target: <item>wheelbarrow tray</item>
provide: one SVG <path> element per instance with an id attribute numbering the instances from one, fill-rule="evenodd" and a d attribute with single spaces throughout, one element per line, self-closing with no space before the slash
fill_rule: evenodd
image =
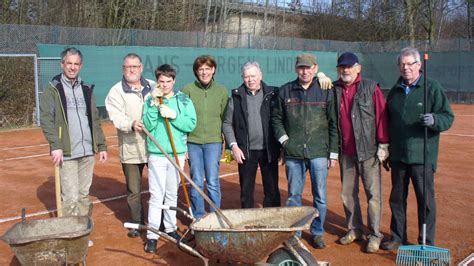
<path id="1" fill-rule="evenodd" d="M 289 240 L 297 231 L 309 229 L 310 225 L 314 218 L 318 216 L 318 210 L 312 207 L 306 206 L 304 207 L 286 207 L 266 208 L 222 210 L 223 214 L 232 222 L 234 228 L 227 228 L 224 223 L 216 213 L 212 212 L 193 222 L 189 227 L 194 231 L 194 235 L 196 242 L 196 249 L 204 256 L 208 258 L 220 260 L 222 262 L 230 262 L 253 263 L 260 261 L 285 241 Z"/>
<path id="2" fill-rule="evenodd" d="M 38 264 L 48 265 L 70 263 L 79 263 L 84 260 L 87 252 L 90 232 L 92 231 L 93 225 L 92 219 L 88 216 L 73 216 L 66 217 L 43 219 L 22 221 L 15 224 L 0 238 L 9 244 L 15 255 L 22 265 L 40 265 Z"/>

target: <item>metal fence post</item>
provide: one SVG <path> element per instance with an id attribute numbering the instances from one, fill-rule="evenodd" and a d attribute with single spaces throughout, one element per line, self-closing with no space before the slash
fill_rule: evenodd
<path id="1" fill-rule="evenodd" d="M 199 33 L 200 32 L 196 31 L 196 47 L 199 48 L 200 46 Z"/>
<path id="2" fill-rule="evenodd" d="M 131 29 L 130 36 L 130 45 L 133 46 L 134 46 L 136 42 L 135 41 L 135 40 L 137 34 L 137 30 L 135 29 Z"/>
<path id="3" fill-rule="evenodd" d="M 38 74 L 39 74 L 38 69 L 38 62 L 37 55 L 35 54 L 33 55 L 34 63 L 34 77 L 35 95 L 35 101 L 36 109 L 35 107 L 36 118 L 35 116 L 37 126 L 40 126 L 40 121 L 39 98 L 39 88 L 38 83 L 39 79 Z"/>

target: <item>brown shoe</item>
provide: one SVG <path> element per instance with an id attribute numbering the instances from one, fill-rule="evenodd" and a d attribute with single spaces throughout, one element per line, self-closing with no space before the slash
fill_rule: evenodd
<path id="1" fill-rule="evenodd" d="M 393 250 L 398 249 L 399 245 L 400 247 L 402 243 L 399 241 L 390 240 L 390 241 L 383 242 L 380 247 L 384 250 Z"/>
<path id="2" fill-rule="evenodd" d="M 366 252 L 369 253 L 374 253 L 378 251 L 381 242 L 381 238 L 378 237 L 374 235 L 370 235 L 368 238 L 368 243 L 366 248 Z"/>
<path id="3" fill-rule="evenodd" d="M 313 238 L 311 243 L 314 248 L 319 249 L 323 249 L 327 246 L 326 245 L 324 241 L 323 236 L 319 235 L 315 235 Z"/>
<path id="4" fill-rule="evenodd" d="M 358 233 L 354 230 L 350 230 L 345 236 L 341 237 L 338 241 L 339 244 L 346 245 L 353 243 L 355 241 L 359 241 L 363 240 L 363 235 L 360 233 Z"/>
<path id="5" fill-rule="evenodd" d="M 137 229 L 129 229 L 128 233 L 127 234 L 128 237 L 130 238 L 134 238 L 140 236 L 140 231 Z"/>

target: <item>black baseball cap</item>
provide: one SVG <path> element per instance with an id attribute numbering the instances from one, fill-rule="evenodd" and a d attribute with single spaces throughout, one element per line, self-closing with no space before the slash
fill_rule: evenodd
<path id="1" fill-rule="evenodd" d="M 337 62 L 337 66 L 352 66 L 358 63 L 359 63 L 358 57 L 353 53 L 349 52 L 344 52 L 346 53 L 341 54 L 338 59 Z"/>

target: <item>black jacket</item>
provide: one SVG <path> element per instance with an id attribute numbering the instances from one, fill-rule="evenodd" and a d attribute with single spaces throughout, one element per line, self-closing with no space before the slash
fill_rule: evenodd
<path id="1" fill-rule="evenodd" d="M 248 159 L 250 148 L 249 150 L 248 120 L 247 99 L 246 101 L 247 89 L 243 83 L 239 88 L 233 90 L 231 94 L 233 107 L 232 122 L 232 128 L 238 145 Z M 275 139 L 271 121 L 271 113 L 276 103 L 278 87 L 269 86 L 262 82 L 263 102 L 260 111 L 260 115 L 262 122 L 265 151 L 266 149 L 269 161 L 270 162 L 278 159 L 280 148 L 279 142 Z M 226 140 L 229 146 L 230 145 L 229 138 L 226 136 Z"/>

